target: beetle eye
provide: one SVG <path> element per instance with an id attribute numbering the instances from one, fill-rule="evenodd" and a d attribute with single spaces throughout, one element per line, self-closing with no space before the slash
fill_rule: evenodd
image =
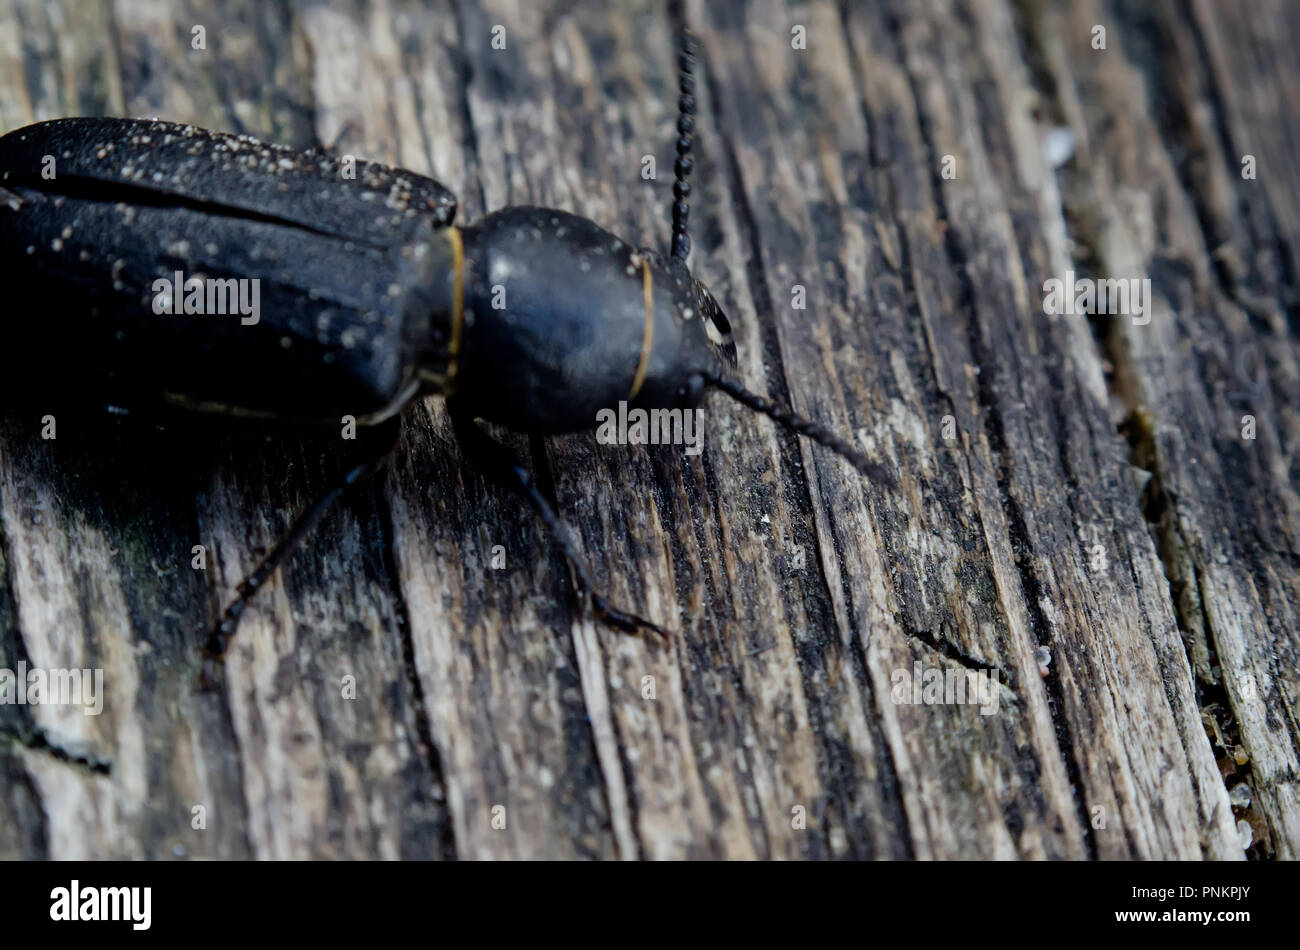
<path id="1" fill-rule="evenodd" d="M 722 346 L 726 344 L 732 332 L 731 325 L 710 293 L 699 281 L 694 281 L 693 289 L 697 305 L 707 333 L 711 342 L 715 345 Z"/>
<path id="2" fill-rule="evenodd" d="M 710 341 L 717 346 L 724 346 L 728 340 L 726 335 L 729 331 L 729 326 L 724 318 L 717 320 L 705 315 L 704 320 L 705 329 Z"/>
<path id="3" fill-rule="evenodd" d="M 715 328 L 720 335 L 725 337 L 731 334 L 732 330 L 731 326 L 728 320 L 719 308 L 715 308 L 712 313 L 708 314 L 706 317 L 708 323 L 711 328 Z"/>

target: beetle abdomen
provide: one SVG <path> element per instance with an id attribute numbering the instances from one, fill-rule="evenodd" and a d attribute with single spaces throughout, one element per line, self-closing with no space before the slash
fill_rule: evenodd
<path id="1" fill-rule="evenodd" d="M 406 172 L 368 165 L 355 181 L 337 180 L 335 160 L 209 133 L 184 138 L 170 124 L 68 119 L 12 133 L 0 140 L 0 271 L 11 302 L 5 377 L 31 395 L 47 388 L 133 409 L 168 403 L 193 408 L 319 421 L 382 415 L 408 394 L 430 333 L 430 295 L 440 265 L 437 231 L 455 210 L 441 185 Z M 402 180 L 402 199 L 361 199 L 370 184 Z M 293 167 L 278 177 L 265 172 L 266 154 Z M 230 158 L 245 149 L 257 155 L 258 171 Z M 54 155 L 54 178 L 41 177 L 41 153 Z M 114 133 L 118 147 L 106 149 L 104 130 Z M 351 221 L 340 219 L 339 204 L 351 209 Z M 115 160 L 94 158 L 96 144 Z M 191 143 L 181 154 L 168 154 L 181 142 Z M 410 213 L 412 199 L 422 204 L 424 213 Z"/>

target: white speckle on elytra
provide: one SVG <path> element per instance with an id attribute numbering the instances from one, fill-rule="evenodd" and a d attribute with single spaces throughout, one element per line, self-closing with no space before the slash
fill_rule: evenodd
<path id="1" fill-rule="evenodd" d="M 291 338 L 287 336 L 281 337 L 279 342 L 281 347 L 287 349 L 291 348 L 293 342 Z"/>
<path id="2" fill-rule="evenodd" d="M 52 250 L 56 252 L 60 252 L 63 248 L 63 242 L 61 238 L 56 238 L 52 240 L 51 245 Z"/>
<path id="3" fill-rule="evenodd" d="M 61 233 L 61 235 L 64 239 L 68 239 L 72 237 L 73 231 L 73 227 L 70 225 L 65 227 Z"/>

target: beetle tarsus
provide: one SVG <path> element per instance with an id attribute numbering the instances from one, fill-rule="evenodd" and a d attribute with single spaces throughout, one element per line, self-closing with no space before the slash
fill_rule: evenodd
<path id="1" fill-rule="evenodd" d="M 673 637 L 672 632 L 643 618 L 610 604 L 602 594 L 591 592 L 589 598 L 596 615 L 601 621 L 621 631 L 637 635 L 647 632 L 653 633 L 666 645 L 671 644 Z"/>
<path id="2" fill-rule="evenodd" d="M 523 494 L 546 525 L 577 578 L 577 582 L 591 604 L 597 618 L 618 630 L 629 633 L 653 632 L 667 643 L 673 638 L 669 631 L 628 611 L 615 607 L 597 590 L 591 568 L 582 553 L 573 542 L 565 525 L 540 490 L 529 472 L 510 451 L 490 437 L 463 407 L 450 399 L 449 410 L 458 441 L 466 453 L 486 474 Z"/>

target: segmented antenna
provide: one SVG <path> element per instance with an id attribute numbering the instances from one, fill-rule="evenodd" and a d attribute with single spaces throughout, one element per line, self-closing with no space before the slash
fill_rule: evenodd
<path id="1" fill-rule="evenodd" d="M 686 25 L 685 11 L 680 0 L 672 0 L 669 5 L 669 17 L 680 26 L 679 71 L 679 91 L 675 172 L 671 256 L 684 262 L 690 253 L 689 222 L 690 177 L 694 164 L 691 156 L 696 104 L 694 71 L 695 65 L 696 41 Z"/>
<path id="2" fill-rule="evenodd" d="M 860 451 L 833 431 L 798 414 L 790 408 L 773 402 L 748 390 L 736 380 L 716 373 L 707 372 L 702 374 L 705 384 L 726 394 L 738 402 L 772 419 L 780 425 L 798 434 L 809 438 L 835 452 L 855 466 L 862 474 L 883 485 L 895 486 L 896 482 L 892 474 L 879 464 L 870 460 Z"/>

